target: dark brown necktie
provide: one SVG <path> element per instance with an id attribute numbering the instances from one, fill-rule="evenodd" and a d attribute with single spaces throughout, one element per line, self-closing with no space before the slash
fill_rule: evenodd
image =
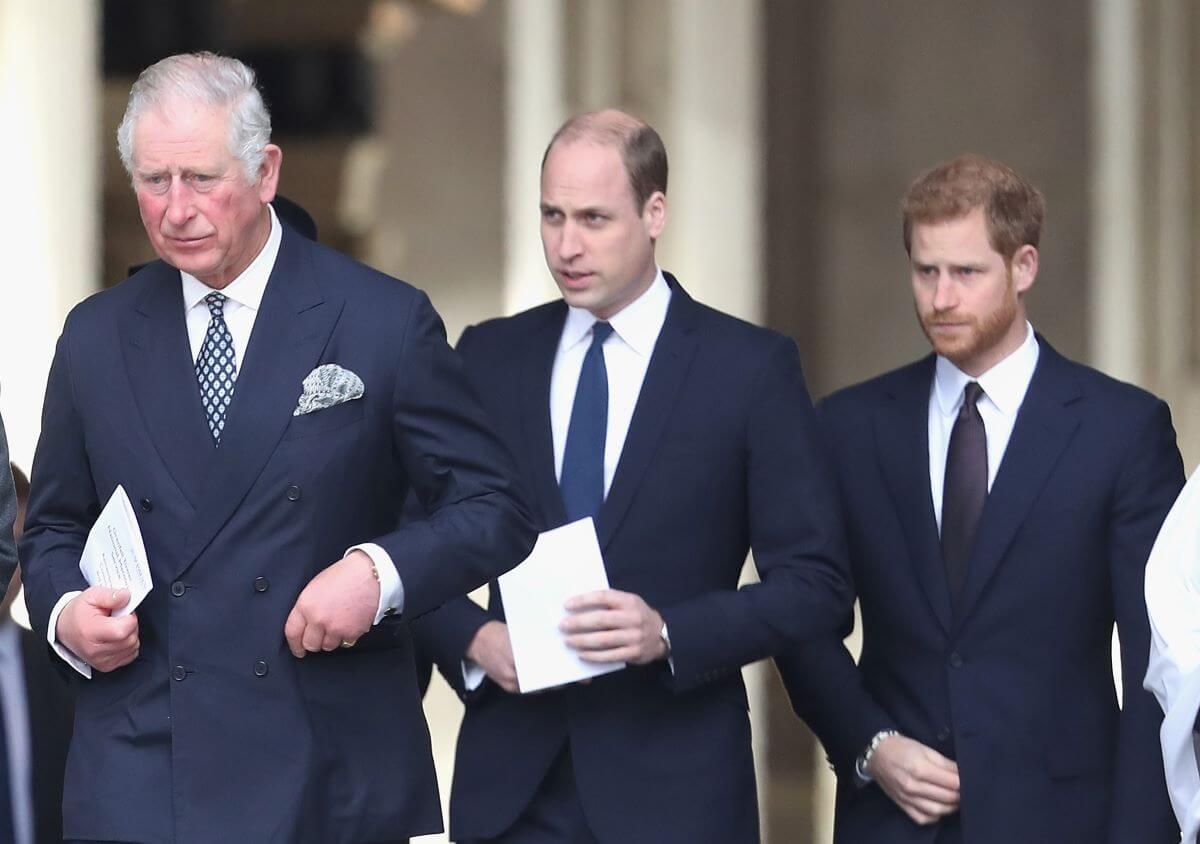
<path id="1" fill-rule="evenodd" d="M 976 403 L 984 391 L 976 381 L 965 386 L 963 401 L 951 433 L 948 450 L 943 492 L 941 547 L 953 604 L 957 613 L 967 573 L 967 567 L 978 523 L 986 500 L 988 476 L 986 432 Z"/>

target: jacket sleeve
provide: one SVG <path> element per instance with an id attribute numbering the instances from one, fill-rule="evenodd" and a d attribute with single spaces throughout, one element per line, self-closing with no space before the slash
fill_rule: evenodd
<path id="1" fill-rule="evenodd" d="M 1109 840 L 1115 844 L 1128 841 L 1175 842 L 1179 837 L 1169 801 L 1159 740 L 1162 712 L 1152 695 L 1143 689 L 1150 647 L 1150 633 L 1145 598 L 1145 568 L 1154 540 L 1185 479 L 1168 407 L 1160 400 L 1130 440 L 1114 493 L 1109 525 L 1109 564 L 1120 649 L 1123 698 L 1114 771 L 1114 791 Z"/>
<path id="2" fill-rule="evenodd" d="M 374 540 L 388 552 L 395 564 L 405 591 L 404 617 L 410 620 L 476 588 L 519 563 L 531 549 L 537 537 L 506 450 L 485 421 L 483 410 L 467 379 L 458 355 L 447 345 L 441 321 L 423 293 L 413 305 L 404 333 L 393 398 L 394 443 L 426 518 L 404 523 L 394 532 Z"/>
<path id="3" fill-rule="evenodd" d="M 801 642 L 830 635 L 842 625 L 853 601 L 833 491 L 818 442 L 814 416 L 794 342 L 778 336 L 756 378 L 745 427 L 746 473 L 746 518 L 751 549 L 760 580 L 734 591 L 712 591 L 671 606 L 658 608 L 669 629 L 674 688 L 680 692 L 724 677 L 750 662 L 769 657 Z"/>
<path id="4" fill-rule="evenodd" d="M 86 589 L 88 584 L 79 570 L 79 560 L 91 526 L 97 517 L 100 507 L 85 447 L 82 421 L 74 399 L 71 368 L 71 320 L 69 316 L 58 343 L 48 379 L 42 415 L 42 426 L 31 473 L 31 496 L 20 546 L 26 602 L 33 627 L 44 639 L 50 614 L 56 602 L 66 592 Z"/>

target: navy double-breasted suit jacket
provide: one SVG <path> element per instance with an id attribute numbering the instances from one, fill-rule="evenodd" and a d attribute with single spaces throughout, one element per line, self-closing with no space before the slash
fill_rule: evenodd
<path id="1" fill-rule="evenodd" d="M 962 833 L 969 843 L 1104 841 L 1142 844 L 1177 841 L 1158 751 L 1159 708 L 1141 686 L 1148 656 L 1149 634 L 1143 595 L 1143 568 L 1157 532 L 1184 479 L 1167 405 L 1147 393 L 1065 359 L 1040 338 L 1040 358 L 979 522 L 960 611 L 952 611 L 929 484 L 928 409 L 935 367 L 933 356 L 831 396 L 820 405 L 821 430 L 833 463 L 845 522 L 853 578 L 861 604 L 864 648 L 857 668 L 839 639 L 798 648 L 778 660 L 796 710 L 818 734 L 839 774 L 837 841 L 857 844 L 934 842 L 938 830 L 913 824 L 876 785 L 856 787 L 853 762 L 878 730 L 895 729 L 957 761 L 960 773 Z M 1119 630 L 1124 707 L 1119 708 L 1112 674 L 1111 641 L 1114 622 Z"/>
<path id="2" fill-rule="evenodd" d="M 610 674 L 589 682 L 529 696 L 509 695 L 489 681 L 468 699 L 459 739 L 451 803 L 451 836 L 456 840 L 496 836 L 524 810 L 557 755 L 568 741 L 580 798 L 593 831 L 602 842 L 750 842 L 758 839 L 753 760 L 741 666 L 779 651 L 786 643 L 834 630 L 848 608 L 848 589 L 833 505 L 795 344 L 779 334 L 742 322 L 693 301 L 669 275 L 672 295 L 608 495 L 595 522 L 611 587 L 638 594 L 661 613 L 669 628 L 673 670 L 663 661 Z M 555 473 L 549 403 L 551 372 L 568 307 L 559 301 L 469 329 L 458 344 L 468 372 L 517 463 L 542 530 L 566 521 Z M 418 637 L 452 683 L 462 690 L 460 662 L 473 635 L 486 620 L 504 618 L 497 588 L 486 611 L 463 598 L 418 622 Z M 737 589 L 739 574 L 751 547 L 762 582 Z"/>
<path id="3" fill-rule="evenodd" d="M 385 621 L 351 649 L 293 659 L 283 637 L 284 622 L 303 586 L 355 543 L 376 542 L 389 552 L 404 584 L 404 618 L 416 617 L 511 567 L 528 552 L 535 537 L 502 447 L 490 431 L 426 295 L 283 228 L 282 243 L 242 362 L 219 449 L 210 439 L 190 358 L 179 272 L 158 261 L 76 307 L 66 320 L 49 379 L 22 552 L 30 617 L 43 637 L 52 608 L 63 593 L 85 587 L 77 565 L 89 527 L 118 483 L 135 503 L 155 587 L 138 610 L 141 653 L 130 665 L 80 681 L 64 798 L 65 837 L 146 842 L 382 842 L 441 828 L 437 790 L 406 624 Z M 305 375 L 330 362 L 358 374 L 365 386 L 363 398 L 295 417 Z M 402 502 L 411 489 L 430 517 L 396 527 Z"/>

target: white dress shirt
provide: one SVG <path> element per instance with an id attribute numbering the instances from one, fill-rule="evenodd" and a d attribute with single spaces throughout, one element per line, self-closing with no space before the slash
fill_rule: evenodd
<path id="1" fill-rule="evenodd" d="M 606 430 L 604 465 L 604 494 L 609 491 L 652 354 L 666 317 L 671 292 L 660 269 L 650 287 L 638 298 L 608 320 L 614 331 L 602 346 L 608 382 L 608 418 Z M 598 320 L 587 310 L 571 307 L 566 318 L 552 370 L 550 390 L 550 410 L 556 477 L 560 479 L 567 435 L 577 387 L 585 355 L 592 342 L 592 327 Z"/>
<path id="2" fill-rule="evenodd" d="M 1194 472 L 1164 521 L 1148 560 L 1145 573 L 1145 595 L 1151 631 L 1151 646 L 1144 687 L 1155 695 L 1164 712 L 1160 737 L 1166 780 L 1172 805 L 1184 842 L 1195 842 L 1200 828 L 1200 762 L 1194 731 L 1200 704 L 1200 471 Z"/>
<path id="3" fill-rule="evenodd" d="M 270 231 L 264 247 L 246 269 L 221 291 L 226 297 L 222 313 L 232 336 L 237 373 L 241 371 L 255 322 L 269 279 L 277 258 L 282 238 L 282 230 L 273 207 L 268 206 L 270 217 Z M 354 546 L 346 551 L 361 550 L 371 558 L 379 577 L 380 599 L 374 623 L 378 624 L 385 616 L 402 610 L 404 603 L 404 590 L 394 563 L 385 549 L 373 542 Z M 193 276 L 180 271 L 187 329 L 193 362 L 199 355 L 212 316 L 204 297 L 215 291 Z M 58 642 L 55 635 L 58 616 L 62 610 L 80 592 L 74 591 L 63 595 L 56 604 L 50 616 L 47 635 L 53 649 L 80 673 L 91 678 L 91 667 Z M 298 400 L 303 389 L 298 383 L 295 391 Z"/>
<path id="4" fill-rule="evenodd" d="M 973 378 L 959 369 L 946 358 L 938 355 L 929 403 L 928 434 L 930 486 L 939 533 L 941 528 L 944 483 L 950 435 L 962 404 L 965 386 L 972 381 L 978 382 L 984 393 L 976 403 L 984 425 L 987 443 L 988 487 L 990 491 L 1011 436 L 1017 415 L 1035 371 L 1039 355 L 1039 347 L 1032 327 L 1026 322 L 1027 335 L 1021 346 L 978 378 Z"/>
<path id="5" fill-rule="evenodd" d="M 23 661 L 18 628 L 10 618 L 6 617 L 0 620 L 0 698 L 3 702 L 4 722 L 8 759 L 0 761 L 8 765 L 11 801 L 16 838 L 14 844 L 34 844 L 34 824 L 32 796 L 32 744 Z"/>
<path id="6" fill-rule="evenodd" d="M 602 345 L 608 384 L 608 417 L 606 429 L 604 464 L 604 492 L 606 497 L 611 486 L 651 357 L 665 321 L 672 292 L 659 268 L 651 285 L 644 293 L 608 320 L 614 331 Z M 585 355 L 592 342 L 592 330 L 597 318 L 584 308 L 569 307 L 553 365 L 550 388 L 550 411 L 556 478 L 560 479 L 567 435 L 577 387 Z M 463 659 L 464 684 L 468 690 L 476 689 L 486 676 L 483 669 L 472 661 Z"/>

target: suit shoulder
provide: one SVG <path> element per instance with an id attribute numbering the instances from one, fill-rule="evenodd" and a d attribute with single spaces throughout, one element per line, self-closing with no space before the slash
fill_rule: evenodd
<path id="1" fill-rule="evenodd" d="M 1106 414 L 1113 413 L 1139 416 L 1149 413 L 1164 401 L 1153 393 L 1141 387 L 1118 379 L 1090 366 L 1060 357 L 1063 366 L 1072 373 L 1085 397 L 1090 397 L 1102 404 Z"/>
<path id="2" fill-rule="evenodd" d="M 178 272 L 160 260 L 155 260 L 144 266 L 135 273 L 104 289 L 92 293 L 69 309 L 65 325 L 72 326 L 99 324 L 106 325 L 120 312 L 133 305 L 155 286 L 179 282 Z"/>
<path id="3" fill-rule="evenodd" d="M 313 269 L 321 286 L 332 286 L 349 300 L 360 298 L 370 302 L 375 306 L 389 302 L 408 307 L 416 299 L 426 295 L 416 286 L 365 264 L 332 248 L 316 242 L 303 241 L 309 253 Z"/>
<path id="4" fill-rule="evenodd" d="M 858 413 L 894 396 L 915 389 L 929 390 L 932 376 L 930 361 L 928 357 L 922 359 L 837 390 L 819 401 L 822 413 Z"/>
<path id="5" fill-rule="evenodd" d="M 776 330 L 755 324 L 702 303 L 693 301 L 696 312 L 697 323 L 705 332 L 705 344 L 740 348 L 743 354 L 747 352 L 769 355 L 782 350 L 793 350 L 796 344 L 794 339 Z"/>
<path id="6" fill-rule="evenodd" d="M 561 300 L 553 300 L 510 316 L 491 318 L 467 327 L 473 342 L 487 345 L 498 344 L 509 345 L 512 341 L 527 336 L 529 332 L 546 325 L 548 321 L 561 319 L 566 308 Z"/>

